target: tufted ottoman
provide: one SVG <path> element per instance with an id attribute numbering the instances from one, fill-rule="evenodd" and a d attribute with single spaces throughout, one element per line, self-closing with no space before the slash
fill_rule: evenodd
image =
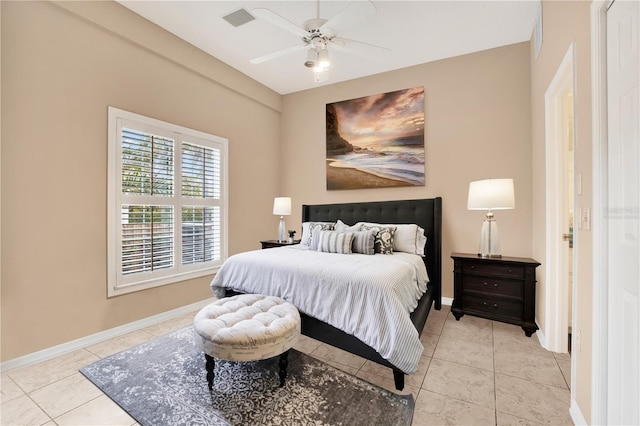
<path id="1" fill-rule="evenodd" d="M 278 297 L 253 294 L 244 294 L 220 299 L 208 305 L 199 311 L 194 320 L 194 326 L 196 342 L 205 353 L 208 388 L 213 389 L 214 369 L 214 358 L 231 361 L 256 361 L 266 359 L 280 355 L 279 366 L 280 386 L 284 386 L 289 349 L 293 347 L 300 335 L 301 322 L 299 313 L 295 306 Z"/>

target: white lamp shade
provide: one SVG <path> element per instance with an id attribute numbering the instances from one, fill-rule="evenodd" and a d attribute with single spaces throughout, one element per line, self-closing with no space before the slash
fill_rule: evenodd
<path id="1" fill-rule="evenodd" d="M 291 197 L 277 197 L 274 199 L 273 212 L 274 215 L 291 215 Z"/>
<path id="2" fill-rule="evenodd" d="M 515 209 L 515 203 L 513 179 L 489 179 L 471 182 L 469 185 L 468 200 L 467 206 L 468 210 L 490 210 Z"/>

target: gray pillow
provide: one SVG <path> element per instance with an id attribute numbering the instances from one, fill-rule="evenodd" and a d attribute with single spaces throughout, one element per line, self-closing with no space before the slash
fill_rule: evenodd
<path id="1" fill-rule="evenodd" d="M 352 249 L 354 253 L 359 253 L 369 255 L 374 255 L 375 253 L 374 247 L 375 239 L 376 232 L 372 230 L 366 230 L 364 231 L 358 231 L 353 233 L 354 236 L 352 245 Z"/>
<path id="2" fill-rule="evenodd" d="M 330 253 L 351 254 L 352 252 L 351 248 L 353 239 L 353 233 L 342 233 L 331 231 L 318 231 L 319 237 L 317 251 Z"/>

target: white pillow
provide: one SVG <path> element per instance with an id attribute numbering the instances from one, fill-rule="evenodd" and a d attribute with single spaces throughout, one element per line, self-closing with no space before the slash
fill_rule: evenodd
<path id="1" fill-rule="evenodd" d="M 323 229 L 332 230 L 334 226 L 334 222 L 303 222 L 302 227 L 302 233 L 301 240 L 300 244 L 310 246 L 311 244 L 311 238 L 314 230 L 319 224 L 321 230 Z"/>
<path id="2" fill-rule="evenodd" d="M 425 256 L 425 248 L 427 240 L 427 238 L 425 235 L 425 230 L 421 227 L 418 226 L 417 248 L 417 254 L 423 257 Z"/>
<path id="3" fill-rule="evenodd" d="M 330 253 L 351 254 L 352 252 L 351 248 L 354 234 L 347 232 L 343 233 L 332 231 L 319 231 L 319 238 L 317 251 Z"/>
<path id="4" fill-rule="evenodd" d="M 426 241 L 426 237 L 424 237 L 424 230 L 415 224 L 382 224 L 362 222 L 358 224 L 370 227 L 373 226 L 392 227 L 396 227 L 396 230 L 393 236 L 393 251 L 407 252 L 408 253 L 424 256 L 424 246 Z"/>
<path id="5" fill-rule="evenodd" d="M 361 226 L 360 222 L 352 226 L 350 226 L 346 224 L 340 220 L 338 220 L 335 225 L 334 228 L 337 232 L 355 232 L 359 231 L 361 227 Z"/>

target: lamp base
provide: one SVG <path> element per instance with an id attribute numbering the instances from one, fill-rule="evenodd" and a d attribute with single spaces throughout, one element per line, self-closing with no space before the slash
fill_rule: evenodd
<path id="1" fill-rule="evenodd" d="M 477 256 L 483 258 L 500 258 L 503 256 L 500 254 L 488 254 L 478 253 Z"/>
<path id="2" fill-rule="evenodd" d="M 485 258 L 498 258 L 502 257 L 500 251 L 499 235 L 497 222 L 491 218 L 488 218 L 483 221 L 478 256 Z"/>
<path id="3" fill-rule="evenodd" d="M 280 216 L 280 218 L 278 230 L 278 242 L 282 243 L 287 241 L 286 233 L 286 229 L 285 222 L 283 216 Z"/>

